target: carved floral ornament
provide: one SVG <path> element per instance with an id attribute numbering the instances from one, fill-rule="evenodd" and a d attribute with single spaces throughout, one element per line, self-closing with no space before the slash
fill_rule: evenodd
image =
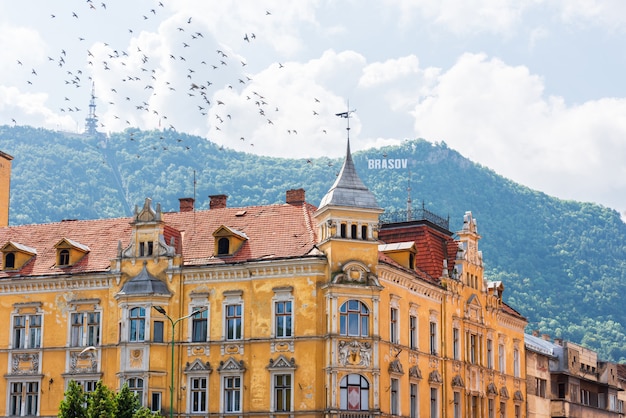
<path id="1" fill-rule="evenodd" d="M 370 342 L 360 342 L 355 340 L 351 341 L 340 340 L 338 343 L 338 362 L 343 366 L 360 366 L 369 367 L 371 363 L 372 349 Z"/>

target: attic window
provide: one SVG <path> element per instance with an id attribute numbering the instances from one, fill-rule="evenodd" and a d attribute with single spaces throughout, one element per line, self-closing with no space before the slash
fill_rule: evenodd
<path id="1" fill-rule="evenodd" d="M 152 240 L 147 242 L 140 242 L 139 245 L 139 255 L 140 257 L 147 256 L 151 256 L 153 253 L 153 244 Z"/>
<path id="2" fill-rule="evenodd" d="M 230 240 L 226 237 L 220 237 L 218 241 L 218 246 L 217 254 L 220 255 L 228 255 L 229 253 Z"/>
<path id="3" fill-rule="evenodd" d="M 242 211 L 238 211 L 235 215 L 235 216 L 240 217 L 245 215 L 246 214 L 246 210 L 240 210 Z"/>
<path id="4" fill-rule="evenodd" d="M 58 254 L 58 265 L 61 266 L 68 266 L 70 263 L 70 253 L 68 249 L 61 249 Z"/>
<path id="5" fill-rule="evenodd" d="M 7 253 L 6 252 L 5 259 L 4 268 L 7 269 L 14 269 L 15 267 L 15 253 L 11 252 Z"/>

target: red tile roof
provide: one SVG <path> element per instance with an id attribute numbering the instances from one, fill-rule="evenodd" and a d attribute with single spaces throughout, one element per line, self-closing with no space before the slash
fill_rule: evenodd
<path id="1" fill-rule="evenodd" d="M 168 246 L 173 236 L 178 244 L 182 235 L 183 245 L 182 249 L 185 265 L 199 265 L 213 263 L 231 263 L 266 258 L 286 258 L 306 255 L 316 243 L 315 225 L 312 215 L 316 208 L 306 203 L 302 205 L 283 204 L 237 208 L 226 208 L 192 212 L 163 213 L 164 237 Z M 0 246 L 10 241 L 36 249 L 37 253 L 27 264 L 17 271 L 0 271 L 0 277 L 60 275 L 87 272 L 102 272 L 110 270 L 110 260 L 117 257 L 118 241 L 124 249 L 130 244 L 133 217 L 65 222 L 7 227 L 0 228 Z M 214 257 L 214 238 L 212 234 L 221 224 L 245 233 L 248 239 L 233 256 Z M 56 250 L 53 246 L 63 238 L 68 238 L 88 247 L 90 251 L 77 263 L 71 266 L 60 268 L 56 266 Z"/>

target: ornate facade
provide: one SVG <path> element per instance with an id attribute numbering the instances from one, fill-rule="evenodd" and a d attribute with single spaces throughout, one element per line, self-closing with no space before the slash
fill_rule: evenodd
<path id="1" fill-rule="evenodd" d="M 525 417 L 526 380 L 523 330 L 527 320 L 502 301 L 503 284 L 485 279 L 476 221 L 468 211 L 457 236 L 441 225 L 423 219 L 392 223 L 380 222 L 383 211 L 356 172 L 348 144 L 345 162 L 337 179 L 317 207 L 306 202 L 304 190 L 288 190 L 285 204 L 236 208 L 227 208 L 225 195 L 212 196 L 209 211 L 194 211 L 192 199 L 181 199 L 181 211 L 167 214 L 147 199 L 131 218 L 76 221 L 0 228 L 2 251 L 0 317 L 8 326 L 0 330 L 0 361 L 8 366 L 0 384 L 0 415 L 56 416 L 67 383 L 73 379 L 90 391 L 99 379 L 115 391 L 126 383 L 147 407 L 166 412 L 172 407 L 177 416 L 247 416 L 360 418 L 382 416 L 427 417 Z"/>

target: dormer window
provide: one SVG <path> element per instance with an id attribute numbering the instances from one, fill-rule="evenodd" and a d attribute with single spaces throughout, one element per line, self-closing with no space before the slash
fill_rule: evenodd
<path id="1" fill-rule="evenodd" d="M 84 256 L 90 252 L 89 247 L 68 238 L 63 238 L 54 246 L 57 251 L 57 267 L 66 267 L 71 266 L 79 262 Z"/>
<path id="2" fill-rule="evenodd" d="M 15 254 L 14 252 L 10 252 L 5 254 L 4 267 L 6 269 L 14 269 L 15 267 Z"/>
<path id="3" fill-rule="evenodd" d="M 415 243 L 411 241 L 406 242 L 402 242 L 379 245 L 379 251 L 392 259 L 403 267 L 413 270 L 415 269 L 415 258 L 417 251 L 415 247 Z"/>
<path id="4" fill-rule="evenodd" d="M 215 239 L 214 256 L 227 256 L 235 254 L 248 238 L 245 233 L 222 225 L 213 234 Z"/>
<path id="5" fill-rule="evenodd" d="M 68 266 L 70 263 L 70 253 L 68 249 L 63 249 L 59 251 L 58 260 L 58 265 L 61 266 Z"/>
<path id="6" fill-rule="evenodd" d="M 220 255 L 225 255 L 229 254 L 229 245 L 230 243 L 228 238 L 224 237 L 223 237 L 218 240 L 218 243 L 217 248 L 218 246 L 217 254 Z"/>
<path id="7" fill-rule="evenodd" d="M 37 253 L 35 249 L 21 244 L 9 241 L 1 248 L 3 265 L 2 268 L 5 270 L 19 270 L 34 257 Z"/>
<path id="8" fill-rule="evenodd" d="M 153 244 L 152 240 L 147 242 L 140 242 L 139 245 L 139 255 L 140 257 L 149 256 L 153 255 Z"/>

